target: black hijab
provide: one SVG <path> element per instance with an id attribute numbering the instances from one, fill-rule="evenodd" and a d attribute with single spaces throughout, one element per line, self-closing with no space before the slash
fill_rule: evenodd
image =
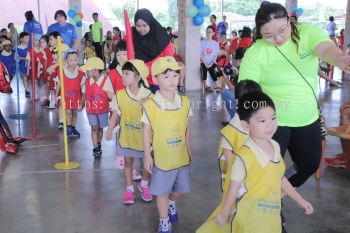
<path id="1" fill-rule="evenodd" d="M 134 20 L 135 24 L 140 18 L 144 21 L 149 25 L 150 29 L 149 33 L 143 36 L 138 33 L 135 26 L 132 29 L 133 39 L 135 51 L 135 58 L 142 60 L 147 63 L 148 62 L 159 56 L 162 51 L 169 45 L 170 39 L 166 32 L 159 22 L 154 18 L 151 12 L 147 9 L 139 9 L 135 14 Z"/>

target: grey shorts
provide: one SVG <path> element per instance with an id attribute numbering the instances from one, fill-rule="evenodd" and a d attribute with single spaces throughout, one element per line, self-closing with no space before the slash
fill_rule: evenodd
<path id="1" fill-rule="evenodd" d="M 93 126 L 99 126 L 99 128 L 104 128 L 108 126 L 109 112 L 105 112 L 107 113 L 99 114 L 93 114 L 87 113 L 88 120 L 90 125 Z"/>
<path id="2" fill-rule="evenodd" d="M 190 172 L 189 166 L 187 166 L 180 168 L 168 171 L 164 171 L 159 169 L 154 166 L 151 177 L 150 191 L 152 195 L 160 196 L 169 194 L 173 192 L 187 193 L 190 192 L 190 180 L 189 176 Z"/>

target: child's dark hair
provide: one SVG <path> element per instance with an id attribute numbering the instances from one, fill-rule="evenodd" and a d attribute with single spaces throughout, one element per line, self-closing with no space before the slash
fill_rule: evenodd
<path id="1" fill-rule="evenodd" d="M 51 36 L 55 38 L 55 39 L 59 38 L 57 37 L 61 35 L 60 34 L 58 31 L 54 31 L 50 33 L 49 36 L 50 37 Z"/>
<path id="2" fill-rule="evenodd" d="M 246 94 L 251 92 L 255 92 L 262 91 L 261 86 L 256 82 L 252 80 L 243 80 L 239 82 L 238 83 L 235 88 L 235 98 L 239 100 L 242 96 Z"/>
<path id="3" fill-rule="evenodd" d="M 333 22 L 334 21 L 334 17 L 332 16 L 330 16 L 329 19 L 329 21 Z"/>
<path id="4" fill-rule="evenodd" d="M 214 15 L 211 15 L 212 18 L 216 20 L 217 19 L 216 15 L 212 14 Z"/>
<path id="5" fill-rule="evenodd" d="M 109 69 L 111 70 L 116 68 L 119 64 L 116 57 L 117 52 L 122 51 L 127 51 L 126 48 L 126 41 L 124 40 L 120 40 L 115 46 L 114 51 L 114 55 L 112 63 L 109 65 Z"/>
<path id="6" fill-rule="evenodd" d="M 22 39 L 26 36 L 28 36 L 30 35 L 26 32 L 21 32 L 20 35 L 20 39 Z"/>
<path id="7" fill-rule="evenodd" d="M 48 35 L 44 35 L 39 39 L 42 40 L 46 41 L 47 45 L 49 42 L 49 36 Z"/>
<path id="8" fill-rule="evenodd" d="M 8 23 L 8 29 L 10 29 L 11 25 L 14 25 L 14 23 Z"/>
<path id="9" fill-rule="evenodd" d="M 169 68 L 167 69 L 160 74 L 165 74 L 169 71 L 173 71 L 177 73 L 178 74 L 180 74 L 180 70 L 173 70 Z"/>
<path id="10" fill-rule="evenodd" d="M 212 29 L 213 32 L 215 32 L 214 28 L 210 25 L 205 29 L 207 30 L 208 29 Z"/>
<path id="11" fill-rule="evenodd" d="M 122 67 L 122 71 L 127 70 L 127 71 L 131 71 L 137 74 L 138 75 L 140 75 L 138 71 L 135 67 L 131 62 L 126 62 Z M 143 79 L 141 78 L 138 84 L 138 87 L 141 87 L 141 84 L 144 88 L 148 88 L 145 83 Z"/>
<path id="12" fill-rule="evenodd" d="M 242 31 L 241 38 L 251 38 L 251 29 L 248 27 L 244 26 Z"/>
<path id="13" fill-rule="evenodd" d="M 257 12 L 255 17 L 256 31 L 254 37 L 254 42 L 259 39 L 262 39 L 261 28 L 264 25 L 274 19 L 279 19 L 284 18 L 287 20 L 289 19 L 288 14 L 288 13 L 285 7 L 278 3 L 271 3 L 267 1 L 263 1 L 261 5 Z M 291 38 L 294 43 L 298 46 L 298 42 L 300 39 L 299 33 L 297 29 L 295 24 L 292 22 L 290 22 L 291 28 Z"/>
<path id="14" fill-rule="evenodd" d="M 247 93 L 240 98 L 238 102 L 237 114 L 239 115 L 240 119 L 249 122 L 250 118 L 259 110 L 264 108 L 271 107 L 275 112 L 275 106 L 272 100 L 269 96 L 264 93 L 260 91 L 254 91 L 256 92 L 251 92 Z"/>

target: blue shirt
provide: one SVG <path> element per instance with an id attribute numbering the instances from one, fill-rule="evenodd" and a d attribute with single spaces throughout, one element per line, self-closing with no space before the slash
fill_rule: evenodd
<path id="1" fill-rule="evenodd" d="M 48 27 L 48 31 L 47 34 L 49 34 L 54 31 L 55 31 L 59 32 L 61 37 L 62 37 L 64 43 L 68 45 L 70 47 L 72 47 L 74 42 L 77 38 L 77 33 L 74 26 L 72 24 L 68 23 L 62 26 L 56 22 Z"/>
<path id="2" fill-rule="evenodd" d="M 28 33 L 30 38 L 28 46 L 30 49 L 32 44 L 31 41 L 31 35 L 32 33 L 36 34 L 43 35 L 43 32 L 41 24 L 35 20 L 30 20 L 32 21 L 26 21 L 24 25 L 23 31 Z"/>
<path id="3" fill-rule="evenodd" d="M 336 24 L 334 22 L 330 22 L 327 24 L 327 29 L 329 37 L 330 36 L 335 36 Z"/>

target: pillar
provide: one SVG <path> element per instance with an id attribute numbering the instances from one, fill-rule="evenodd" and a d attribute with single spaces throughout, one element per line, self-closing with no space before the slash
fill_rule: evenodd
<path id="1" fill-rule="evenodd" d="M 179 15 L 178 19 L 179 31 L 179 52 L 180 56 L 184 59 L 185 66 L 186 71 L 185 84 L 186 91 L 196 91 L 201 89 L 200 72 L 200 49 L 201 45 L 200 34 L 200 26 L 195 26 L 192 22 L 192 18 L 185 18 L 185 11 L 186 5 L 194 4 L 192 0 L 178 0 Z"/>
<path id="2" fill-rule="evenodd" d="M 68 0 L 68 9 L 71 9 L 75 11 L 76 12 L 81 12 L 82 10 L 82 0 Z M 75 24 L 71 23 L 74 25 L 78 35 L 78 38 L 82 38 L 82 27 L 77 27 Z M 71 20 L 70 18 L 70 24 L 71 22 L 72 18 Z"/>
<path id="3" fill-rule="evenodd" d="M 344 42 L 344 49 L 346 50 L 348 44 L 350 44 L 350 0 L 347 0 L 346 15 L 345 25 L 344 36 L 345 37 Z M 350 79 L 350 75 L 349 74 L 345 74 L 345 77 L 348 79 Z"/>
<path id="4" fill-rule="evenodd" d="M 286 8 L 289 14 L 291 12 L 293 7 L 297 7 L 298 5 L 298 0 L 286 0 L 285 5 Z"/>

